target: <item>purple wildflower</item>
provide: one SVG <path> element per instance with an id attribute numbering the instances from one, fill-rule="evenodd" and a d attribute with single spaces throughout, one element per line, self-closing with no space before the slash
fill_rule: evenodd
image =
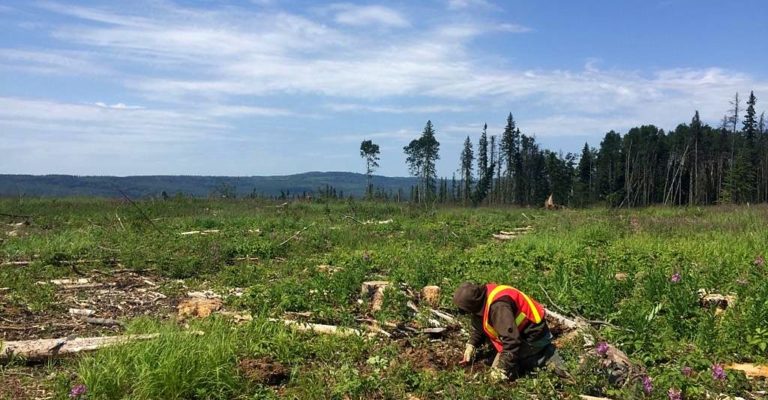
<path id="1" fill-rule="evenodd" d="M 754 265 L 761 267 L 763 267 L 765 264 L 765 260 L 764 256 L 760 255 L 754 260 Z"/>
<path id="2" fill-rule="evenodd" d="M 87 387 L 83 384 L 78 384 L 73 387 L 72 388 L 69 395 L 70 398 L 77 399 L 84 395 L 87 391 Z"/>
<path id="3" fill-rule="evenodd" d="M 725 380 L 726 376 L 725 370 L 721 364 L 713 364 L 712 367 L 712 376 L 714 380 L 721 380 L 719 381 Z"/>
<path id="4" fill-rule="evenodd" d="M 681 276 L 679 272 L 675 272 L 671 277 L 670 280 L 672 283 L 676 283 L 680 282 L 681 278 Z"/>
<path id="5" fill-rule="evenodd" d="M 643 387 L 643 391 L 648 395 L 650 395 L 653 390 L 652 379 L 651 377 L 646 375 L 647 376 L 644 376 L 642 381 Z"/>
<path id="6" fill-rule="evenodd" d="M 693 369 L 687 366 L 681 369 L 682 374 L 686 377 L 691 377 L 693 374 Z"/>
<path id="7" fill-rule="evenodd" d="M 668 391 L 668 396 L 670 400 L 682 400 L 682 394 L 680 390 L 674 388 L 670 388 Z"/>
<path id="8" fill-rule="evenodd" d="M 609 349 L 608 343 L 604 342 L 599 342 L 596 346 L 595 351 L 596 349 L 597 354 L 598 354 L 602 356 L 606 355 Z"/>

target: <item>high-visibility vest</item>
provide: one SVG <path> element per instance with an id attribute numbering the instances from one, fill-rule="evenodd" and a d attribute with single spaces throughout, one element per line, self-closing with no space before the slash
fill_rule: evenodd
<path id="1" fill-rule="evenodd" d="M 486 289 L 487 299 L 483 311 L 483 317 L 482 322 L 484 331 L 498 352 L 502 352 L 503 346 L 499 338 L 498 334 L 489 322 L 489 313 L 491 305 L 495 302 L 506 297 L 512 300 L 518 312 L 515 321 L 518 330 L 522 331 L 529 323 L 538 324 L 545 318 L 545 310 L 541 305 L 519 290 L 510 286 L 491 284 L 487 284 Z"/>

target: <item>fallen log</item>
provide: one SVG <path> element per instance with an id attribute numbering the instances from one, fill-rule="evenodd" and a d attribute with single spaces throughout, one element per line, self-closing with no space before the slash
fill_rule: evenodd
<path id="1" fill-rule="evenodd" d="M 43 361 L 52 358 L 58 358 L 74 354 L 91 351 L 107 347 L 143 340 L 153 339 L 159 337 L 159 334 L 144 334 L 142 335 L 108 336 L 102 337 L 44 339 L 3 342 L 0 348 L 0 362 L 6 362 L 14 358 L 22 358 L 28 361 Z"/>
<path id="2" fill-rule="evenodd" d="M 85 316 L 89 317 L 97 313 L 93 310 L 89 309 L 81 309 L 69 308 L 68 312 L 70 315 L 79 316 Z"/>
<path id="3" fill-rule="evenodd" d="M 768 365 L 761 365 L 745 363 L 733 363 L 735 364 L 730 364 L 725 367 L 726 369 L 739 371 L 743 372 L 749 378 L 768 378 Z"/>
<path id="4" fill-rule="evenodd" d="M 123 322 L 114 319 L 104 318 L 97 318 L 89 317 L 85 319 L 86 323 L 97 325 L 108 326 L 124 326 Z"/>
<path id="5" fill-rule="evenodd" d="M 370 281 L 362 283 L 361 292 L 362 297 L 371 297 L 371 309 L 375 312 L 381 310 L 383 305 L 384 295 L 384 290 L 390 286 L 390 282 L 386 281 Z"/>
<path id="6" fill-rule="evenodd" d="M 11 261 L 7 262 L 3 262 L 0 266 L 29 266 L 31 262 L 32 261 Z"/>
<path id="7" fill-rule="evenodd" d="M 435 309 L 430 309 L 430 312 L 437 317 L 440 318 L 453 325 L 458 324 L 458 321 L 452 316 L 451 315 Z"/>
<path id="8" fill-rule="evenodd" d="M 279 322 L 298 331 L 325 334 L 329 334 L 339 336 L 361 336 L 362 332 L 359 330 L 351 328 L 341 327 L 330 325 L 307 323 L 296 321 L 270 318 L 269 321 L 274 322 Z"/>

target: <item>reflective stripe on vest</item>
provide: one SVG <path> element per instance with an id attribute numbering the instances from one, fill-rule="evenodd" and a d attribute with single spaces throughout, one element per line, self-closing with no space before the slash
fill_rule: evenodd
<path id="1" fill-rule="evenodd" d="M 514 302 L 516 307 L 519 312 L 515 319 L 515 323 L 519 331 L 528 323 L 532 323 L 537 324 L 541 322 L 545 314 L 543 307 L 524 293 L 512 287 L 503 285 L 486 284 L 487 298 L 483 311 L 483 329 L 498 352 L 502 352 L 503 346 L 498 337 L 498 334 L 489 322 L 489 316 L 490 306 L 495 302 L 503 297 L 508 297 Z"/>

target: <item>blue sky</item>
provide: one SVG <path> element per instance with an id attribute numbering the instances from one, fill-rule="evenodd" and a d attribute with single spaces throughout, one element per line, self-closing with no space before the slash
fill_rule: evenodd
<path id="1" fill-rule="evenodd" d="M 651 123 L 670 130 L 699 110 L 704 120 L 714 125 L 727 111 L 733 94 L 756 91 L 759 113 L 768 103 L 768 1 L 663 0 L 617 1 L 450 0 L 377 2 L 326 2 L 272 0 L 212 1 L 137 0 L 128 2 L 3 0 L 0 11 L 0 173 L 103 175 L 187 174 L 206 175 L 268 175 L 315 171 L 363 171 L 358 151 L 361 140 L 371 139 L 382 147 L 380 175 L 407 175 L 402 148 L 419 135 L 427 119 L 433 120 L 441 146 L 438 174 L 449 177 L 458 167 L 459 148 L 468 134 L 475 144 L 485 121 L 491 134 L 500 134 L 508 111 L 513 113 L 520 129 L 549 149 L 576 152 L 587 142 L 596 147 L 605 132 Z"/>

